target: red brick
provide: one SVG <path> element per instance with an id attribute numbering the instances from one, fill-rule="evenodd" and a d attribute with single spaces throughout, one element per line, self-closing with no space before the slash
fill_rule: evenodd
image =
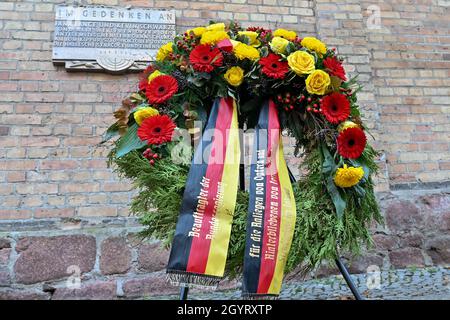
<path id="1" fill-rule="evenodd" d="M 9 127 L 3 126 L 1 126 L 0 129 L 0 136 L 7 136 L 9 132 Z"/>
<path id="2" fill-rule="evenodd" d="M 98 94 L 88 93 L 68 93 L 66 96 L 66 102 L 75 102 L 79 103 L 92 102 L 101 102 L 102 100 L 102 95 Z"/>
<path id="3" fill-rule="evenodd" d="M 65 208 L 63 209 L 37 209 L 34 213 L 34 217 L 37 218 L 53 218 L 53 217 L 57 218 L 66 217 L 70 217 L 74 216 L 75 210 L 74 208 Z"/>
<path id="4" fill-rule="evenodd" d="M 46 160 L 41 162 L 40 169 L 44 170 L 48 170 L 48 169 L 52 170 L 73 169 L 78 167 L 78 162 L 73 160 Z"/>
<path id="5" fill-rule="evenodd" d="M 35 161 L 31 160 L 22 160 L 18 161 L 16 160 L 0 160 L 0 168 L 3 170 L 15 170 L 13 171 L 20 170 L 31 170 L 35 169 L 37 164 Z"/>
<path id="6" fill-rule="evenodd" d="M 48 78 L 48 74 L 44 72 L 40 71 L 18 71 L 20 72 L 15 72 L 11 74 L 11 79 L 22 80 L 47 80 Z"/>
<path id="7" fill-rule="evenodd" d="M 64 145 L 67 146 L 93 146 L 97 144 L 101 141 L 101 137 L 70 137 L 64 139 Z"/>
<path id="8" fill-rule="evenodd" d="M 7 181 L 10 182 L 24 182 L 25 180 L 25 172 L 21 171 L 14 171 L 12 172 L 8 172 L 7 175 Z"/>
<path id="9" fill-rule="evenodd" d="M 97 192 L 100 190 L 99 185 L 98 183 L 75 183 L 77 184 L 72 183 L 68 183 L 60 186 L 60 192 L 65 193 L 82 193 Z"/>
<path id="10" fill-rule="evenodd" d="M 77 214 L 80 216 L 88 217 L 103 216 L 117 216 L 117 209 L 114 207 L 104 207 L 94 206 L 92 207 L 81 207 L 77 208 Z"/>
<path id="11" fill-rule="evenodd" d="M 0 91 L 16 91 L 18 87 L 16 82 L 7 82 L 3 83 L 0 83 Z"/>
<path id="12" fill-rule="evenodd" d="M 16 137 L 12 137 L 8 136 L 6 137 L 2 136 L 0 139 L 0 147 L 12 147 L 17 145 L 17 139 Z"/>
<path id="13" fill-rule="evenodd" d="M 15 186 L 17 194 L 54 194 L 58 193 L 58 186 L 57 184 L 45 183 L 19 183 Z"/>
<path id="14" fill-rule="evenodd" d="M 131 184 L 124 182 L 106 182 L 103 187 L 103 190 L 108 192 L 115 191 L 127 191 L 131 190 Z"/>
<path id="15" fill-rule="evenodd" d="M 20 143 L 18 143 L 22 146 L 31 147 L 52 147 L 59 146 L 60 144 L 60 139 L 55 137 L 29 137 L 27 138 L 20 138 Z"/>
<path id="16" fill-rule="evenodd" d="M 25 101 L 34 102 L 62 102 L 64 97 L 64 94 L 60 93 L 30 93 L 25 95 Z"/>
<path id="17" fill-rule="evenodd" d="M 10 209 L 11 210 L 5 209 L 0 209 L 0 220 L 15 220 L 28 219 L 32 217 L 32 213 L 30 210 Z"/>

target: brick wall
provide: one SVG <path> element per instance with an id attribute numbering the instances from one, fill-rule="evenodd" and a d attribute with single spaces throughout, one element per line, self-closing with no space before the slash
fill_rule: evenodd
<path id="1" fill-rule="evenodd" d="M 374 72 L 373 83 L 375 87 L 374 91 L 381 110 L 380 115 L 381 142 L 387 152 L 387 157 L 390 182 L 394 189 L 411 187 L 448 185 L 450 178 L 450 158 L 449 147 L 450 127 L 449 123 L 450 111 L 450 82 L 449 77 L 450 61 L 449 48 L 450 40 L 448 36 L 450 28 L 447 18 L 450 10 L 450 1 L 389 1 L 363 1 L 363 7 L 378 6 L 382 13 L 382 23 L 379 29 L 368 29 L 368 48 L 371 54 L 371 65 Z"/>
<path id="2" fill-rule="evenodd" d="M 137 297 L 168 289 L 161 274 L 168 254 L 152 242 L 141 242 L 133 235 L 141 229 L 133 217 L 128 217 L 127 206 L 133 194 L 128 183 L 117 178 L 105 164 L 106 147 L 97 145 L 104 130 L 113 120 L 111 113 L 136 85 L 136 75 L 117 76 L 88 73 L 69 73 L 51 63 L 52 34 L 55 4 L 72 2 L 56 1 L 1 1 L 0 9 L 0 298 Z M 385 152 L 379 160 L 381 171 L 377 188 L 381 205 L 386 212 L 387 228 L 374 228 L 377 246 L 353 263 L 353 272 L 363 272 L 370 263 L 384 268 L 414 265 L 448 264 L 450 260 L 448 231 L 450 227 L 449 196 L 450 165 L 449 152 L 449 89 L 448 10 L 447 1 L 328 1 L 318 0 L 144 1 L 92 0 L 78 3 L 114 5 L 129 5 L 176 9 L 178 31 L 214 20 L 238 19 L 244 25 L 281 26 L 295 30 L 301 34 L 318 36 L 347 57 L 346 68 L 352 74 L 358 73 L 365 88 L 359 96 L 367 123 L 377 141 L 376 146 Z M 82 275 L 82 289 L 72 290 L 67 288 L 67 275 L 76 272 L 69 266 L 78 266 Z M 372 16 L 365 9 L 374 5 L 381 9 L 381 29 L 368 28 Z M 293 167 L 299 159 L 290 159 Z"/>

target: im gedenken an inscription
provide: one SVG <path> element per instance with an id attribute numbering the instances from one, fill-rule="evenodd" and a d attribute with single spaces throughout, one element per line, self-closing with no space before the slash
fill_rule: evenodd
<path id="1" fill-rule="evenodd" d="M 53 46 L 53 60 L 55 64 L 65 64 L 67 70 L 104 70 L 113 72 L 142 70 L 155 55 L 159 47 L 172 40 L 175 35 L 175 12 L 171 10 L 154 10 L 141 8 L 91 7 L 58 6 L 56 10 L 54 39 Z"/>

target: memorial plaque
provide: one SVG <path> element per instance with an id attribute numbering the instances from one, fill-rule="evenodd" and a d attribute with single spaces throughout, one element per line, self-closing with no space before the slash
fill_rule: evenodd
<path id="1" fill-rule="evenodd" d="M 68 71 L 103 71 L 115 73 L 139 71 L 144 69 L 155 57 L 158 49 L 163 45 L 173 40 L 176 32 L 175 27 L 175 10 L 155 10 L 144 8 L 125 8 L 94 6 L 79 7 L 69 6 L 57 6 L 56 10 L 54 40 L 52 57 L 54 64 L 64 64 Z"/>

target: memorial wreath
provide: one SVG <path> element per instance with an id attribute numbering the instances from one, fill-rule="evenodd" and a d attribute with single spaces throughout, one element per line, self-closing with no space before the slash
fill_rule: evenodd
<path id="1" fill-rule="evenodd" d="M 374 193 L 372 177 L 377 171 L 375 160 L 377 153 L 367 142 L 366 129 L 361 120 L 356 94 L 361 89 L 355 78 L 348 80 L 339 55 L 315 37 L 299 37 L 295 32 L 282 29 L 273 31 L 258 27 L 241 28 L 235 21 L 228 24 L 216 23 L 188 30 L 160 48 L 154 62 L 142 73 L 137 91 L 131 94 L 114 114 L 117 120 L 105 133 L 104 142 L 118 136 L 109 155 L 109 161 L 121 176 L 129 178 L 138 192 L 131 203 L 131 210 L 146 227 L 142 234 L 162 240 L 167 245 L 172 243 L 167 275 L 174 284 L 209 286 L 214 285 L 225 275 L 232 276 L 243 274 L 243 294 L 250 297 L 275 296 L 279 293 L 284 272 L 296 269 L 309 270 L 344 253 L 359 253 L 363 245 L 371 242 L 369 224 L 381 220 Z M 241 148 L 243 128 L 253 139 L 248 190 L 239 189 L 239 176 L 243 174 Z M 285 163 L 281 139 L 283 135 L 292 137 L 295 142 L 295 156 L 300 157 L 300 178 L 296 182 Z M 196 148 L 192 147 L 191 136 L 199 136 Z"/>

